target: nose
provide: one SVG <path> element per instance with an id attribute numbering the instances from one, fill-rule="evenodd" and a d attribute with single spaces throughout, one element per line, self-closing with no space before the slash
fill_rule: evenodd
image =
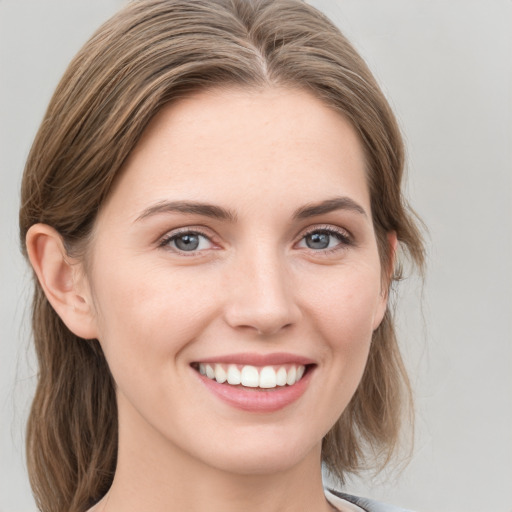
<path id="1" fill-rule="evenodd" d="M 301 316 L 301 311 L 296 300 L 293 283 L 283 257 L 273 251 L 263 249 L 250 256 L 240 257 L 227 281 L 227 290 L 228 298 L 225 309 L 225 317 L 227 322 L 232 328 L 252 331 L 260 335 L 271 336 L 297 323 Z"/>

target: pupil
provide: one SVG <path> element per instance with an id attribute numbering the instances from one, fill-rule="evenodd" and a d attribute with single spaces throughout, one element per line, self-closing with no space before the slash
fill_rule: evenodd
<path id="1" fill-rule="evenodd" d="M 326 233 L 314 233 L 306 236 L 306 244 L 309 248 L 316 249 L 324 249 L 328 247 L 330 239 L 330 235 Z"/>
<path id="2" fill-rule="evenodd" d="M 199 239 L 198 235 L 192 234 L 185 234 L 176 239 L 175 243 L 178 249 L 185 251 L 191 251 L 197 249 L 199 243 Z"/>

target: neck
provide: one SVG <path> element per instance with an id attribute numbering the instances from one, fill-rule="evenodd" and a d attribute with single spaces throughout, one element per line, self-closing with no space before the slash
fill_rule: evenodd
<path id="1" fill-rule="evenodd" d="M 190 512 L 238 512 L 242 510 L 246 512 L 283 512 L 299 510 L 322 512 L 333 511 L 324 496 L 321 473 L 321 445 L 317 446 L 302 460 L 296 465 L 279 470 L 242 474 L 231 472 L 208 465 L 168 442 L 154 443 L 154 439 L 140 439 L 140 433 L 132 439 L 130 433 L 120 430 L 118 461 L 114 481 L 106 499 L 94 510 L 98 512 L 133 512 L 143 510 L 155 512 L 168 512 L 186 510 Z"/>

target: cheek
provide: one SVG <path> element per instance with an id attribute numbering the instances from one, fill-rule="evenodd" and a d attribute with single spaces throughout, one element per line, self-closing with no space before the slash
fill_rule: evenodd
<path id="1" fill-rule="evenodd" d="M 309 316 L 315 320 L 316 327 L 324 336 L 334 348 L 341 346 L 348 350 L 358 351 L 359 347 L 370 341 L 375 325 L 380 318 L 383 301 L 380 284 L 380 274 L 373 268 L 361 267 L 342 268 L 332 279 L 318 279 L 310 281 L 308 297 L 304 299 L 311 312 Z"/>
<path id="2" fill-rule="evenodd" d="M 94 277 L 95 285 L 95 299 L 98 322 L 99 339 L 113 372 L 119 360 L 125 366 L 133 365 L 137 371 L 155 366 L 159 361 L 170 361 L 189 341 L 194 339 L 214 315 L 215 302 L 214 290 L 205 290 L 205 286 L 199 287 L 196 279 L 171 270 L 162 265 L 140 268 L 135 262 L 124 266 L 118 265 L 110 272 L 98 272 Z"/>
<path id="3" fill-rule="evenodd" d="M 324 411 L 322 422 L 324 435 L 333 426 L 350 402 L 360 382 L 365 369 L 371 344 L 375 317 L 380 301 L 380 274 L 373 269 L 359 267 L 341 269 L 331 280 L 317 279 L 310 281 L 308 297 L 309 318 L 313 323 L 310 330 L 314 333 L 316 342 L 322 347 L 321 365 L 319 369 L 325 377 L 322 383 L 322 394 L 317 403 L 317 411 Z"/>

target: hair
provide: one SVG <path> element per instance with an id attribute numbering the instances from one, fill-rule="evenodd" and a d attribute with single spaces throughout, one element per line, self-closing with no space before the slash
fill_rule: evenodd
<path id="1" fill-rule="evenodd" d="M 300 0 L 142 0 L 131 2 L 97 31 L 71 62 L 51 101 L 29 155 L 23 177 L 20 216 L 20 236 L 24 255 L 27 230 L 35 223 L 45 223 L 59 231 L 68 252 L 83 255 L 98 212 L 110 192 L 112 184 L 149 122 L 163 105 L 200 90 L 218 87 L 289 87 L 305 89 L 349 120 L 359 136 L 365 151 L 373 220 L 383 269 L 390 267 L 393 257 L 386 236 L 395 231 L 403 252 L 422 270 L 424 262 L 423 240 L 401 190 L 404 168 L 403 141 L 393 113 L 365 63 L 342 34 L 324 15 Z M 27 454 L 30 479 L 38 507 L 45 512 L 83 512 L 106 493 L 114 476 L 117 453 L 117 409 L 114 383 L 98 340 L 84 340 L 71 333 L 52 308 L 35 276 L 32 325 L 39 367 L 37 388 L 27 427 Z M 394 332 L 392 313 L 389 307 L 381 324 L 374 333 L 369 357 L 361 383 L 346 410 L 323 440 L 322 455 L 326 467 L 342 481 L 347 474 L 389 459 L 397 443 L 404 409 L 410 402 L 410 388 Z"/>

